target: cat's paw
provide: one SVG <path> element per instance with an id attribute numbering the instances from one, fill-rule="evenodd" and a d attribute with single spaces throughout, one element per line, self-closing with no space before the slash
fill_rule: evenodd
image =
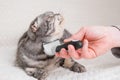
<path id="1" fill-rule="evenodd" d="M 48 77 L 48 72 L 45 70 L 42 69 L 38 70 L 37 74 L 35 76 L 37 77 L 38 75 L 38 80 L 46 80 L 47 75 Z"/>
<path id="2" fill-rule="evenodd" d="M 86 71 L 86 68 L 82 65 L 78 63 L 76 63 L 69 69 L 72 71 L 76 72 L 81 73 Z"/>
<path id="3" fill-rule="evenodd" d="M 46 70 L 42 69 L 32 68 L 27 68 L 25 69 L 26 73 L 30 76 L 34 76 L 33 77 L 38 79 L 41 80 L 45 80 L 45 78 L 46 78 L 48 74 Z"/>
<path id="4" fill-rule="evenodd" d="M 46 78 L 48 74 L 46 70 L 42 69 L 38 69 L 34 74 L 33 76 L 36 78 L 38 78 L 40 80 L 45 80 L 45 78 Z"/>
<path id="5" fill-rule="evenodd" d="M 33 76 L 37 70 L 36 68 L 26 68 L 25 71 L 29 76 Z"/>

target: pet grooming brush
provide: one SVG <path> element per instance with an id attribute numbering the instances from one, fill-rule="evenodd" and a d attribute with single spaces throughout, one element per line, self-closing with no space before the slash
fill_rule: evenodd
<path id="1" fill-rule="evenodd" d="M 69 42 L 61 44 L 59 40 L 55 40 L 57 41 L 53 41 L 49 43 L 45 44 L 43 44 L 44 50 L 47 55 L 52 55 L 50 56 L 55 55 L 56 52 L 60 52 L 61 49 L 64 48 L 67 50 L 68 50 L 68 45 L 73 45 L 74 46 L 76 50 L 80 48 L 82 48 L 83 44 L 82 41 L 78 40 L 73 40 Z"/>

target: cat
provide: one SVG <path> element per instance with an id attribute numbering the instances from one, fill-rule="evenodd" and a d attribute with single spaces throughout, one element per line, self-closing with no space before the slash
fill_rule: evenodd
<path id="1" fill-rule="evenodd" d="M 31 23 L 28 30 L 23 34 L 18 43 L 18 45 L 16 57 L 16 65 L 24 70 L 27 74 L 36 78 L 39 80 L 46 80 L 46 78 L 49 74 L 50 71 L 55 69 L 59 67 L 62 67 L 70 70 L 76 72 L 80 73 L 81 72 L 85 72 L 86 70 L 84 66 L 74 61 L 72 58 L 66 59 L 58 57 L 54 56 L 56 55 L 51 56 L 47 55 L 44 50 L 43 43 L 48 43 L 59 39 L 63 44 L 63 40 L 71 36 L 71 33 L 65 29 L 64 30 L 63 23 L 64 20 L 62 15 L 58 13 L 56 13 L 49 11 L 50 12 L 46 12 L 36 17 Z"/>

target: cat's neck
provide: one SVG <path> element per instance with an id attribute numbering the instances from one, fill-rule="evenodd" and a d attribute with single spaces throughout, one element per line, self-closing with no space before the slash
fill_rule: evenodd
<path id="1" fill-rule="evenodd" d="M 52 42 L 56 40 L 61 39 L 63 35 L 63 32 L 61 32 L 61 33 L 55 36 L 48 36 L 40 37 L 36 38 L 36 42 L 39 43 L 39 42 L 46 43 Z"/>

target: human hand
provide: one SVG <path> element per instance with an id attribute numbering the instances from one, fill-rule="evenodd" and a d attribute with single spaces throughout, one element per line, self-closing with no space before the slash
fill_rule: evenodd
<path id="1" fill-rule="evenodd" d="M 77 50 L 75 50 L 74 46 L 70 45 L 68 46 L 68 50 L 67 52 L 64 48 L 58 53 L 56 53 L 56 56 L 65 58 L 69 58 L 71 57 L 77 59 L 84 58 L 89 59 L 94 58 L 103 54 L 109 50 L 114 47 L 116 47 L 120 46 L 120 37 L 118 36 L 120 33 L 120 31 L 114 27 L 110 27 L 98 26 L 93 26 L 91 27 L 84 27 L 80 29 L 77 33 L 73 35 L 69 38 L 64 40 L 64 42 L 68 42 L 72 40 L 79 40 L 83 41 L 83 47 Z"/>

